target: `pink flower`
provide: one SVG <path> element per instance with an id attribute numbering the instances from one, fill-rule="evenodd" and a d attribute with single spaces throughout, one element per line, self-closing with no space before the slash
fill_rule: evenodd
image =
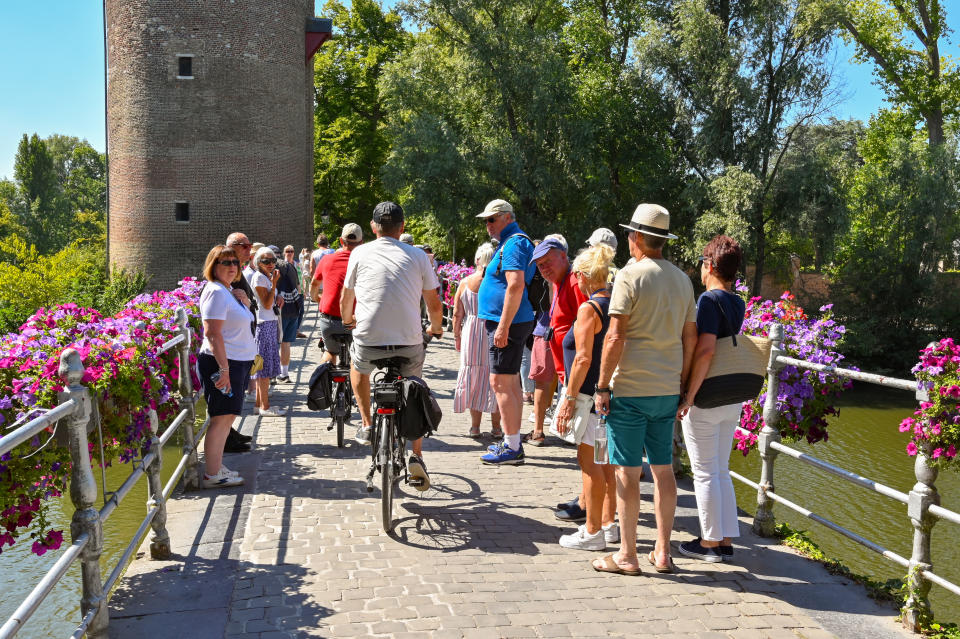
<path id="1" fill-rule="evenodd" d="M 906 451 L 908 455 L 913 456 L 917 454 L 918 450 L 917 445 L 912 441 L 907 444 Z"/>
<path id="2" fill-rule="evenodd" d="M 944 452 L 944 449 L 940 447 L 936 448 L 932 451 L 932 458 L 935 459 L 939 458 Z"/>
<path id="3" fill-rule="evenodd" d="M 906 432 L 912 428 L 915 420 L 911 418 L 905 418 L 901 423 L 899 427 L 899 432 Z"/>
<path id="4" fill-rule="evenodd" d="M 949 458 L 953 458 L 957 456 L 956 447 L 952 444 L 947 448 L 946 452 L 946 456 Z"/>

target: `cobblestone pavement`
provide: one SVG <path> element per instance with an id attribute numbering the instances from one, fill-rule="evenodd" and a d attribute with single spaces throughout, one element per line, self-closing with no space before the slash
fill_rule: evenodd
<path id="1" fill-rule="evenodd" d="M 293 369 L 294 384 L 277 386 L 275 403 L 292 408 L 286 418 L 244 418 L 242 431 L 255 435 L 256 453 L 230 457 L 229 464 L 244 473 L 248 484 L 240 489 L 191 493 L 170 503 L 170 530 L 177 556 L 172 562 L 135 561 L 112 604 L 111 636 L 198 636 L 255 637 L 648 637 L 906 637 L 894 620 L 895 612 L 868 599 L 861 588 L 780 546 L 749 534 L 749 519 L 743 517 L 734 563 L 708 564 L 676 556 L 679 574 L 661 576 L 648 567 L 640 578 L 596 573 L 588 562 L 599 554 L 559 548 L 557 538 L 572 528 L 554 519 L 550 506 L 577 493 L 580 482 L 572 448 L 557 444 L 528 449 L 524 466 L 499 468 L 483 466 L 478 459 L 489 438 L 479 443 L 467 437 L 469 416 L 452 413 L 452 395 L 459 361 L 450 339 L 430 345 L 424 373 L 445 410 L 440 432 L 425 442 L 425 456 L 434 486 L 422 495 L 400 484 L 395 533 L 384 535 L 379 519 L 379 490 L 368 495 L 364 481 L 370 450 L 350 440 L 339 450 L 325 413 L 310 412 L 303 402 L 308 378 L 320 353 L 312 334 L 308 345 L 294 349 L 304 361 Z M 695 536 L 698 529 L 692 487 L 682 480 L 674 545 Z M 642 556 L 653 547 L 652 483 L 642 481 L 643 500 L 637 541 Z"/>

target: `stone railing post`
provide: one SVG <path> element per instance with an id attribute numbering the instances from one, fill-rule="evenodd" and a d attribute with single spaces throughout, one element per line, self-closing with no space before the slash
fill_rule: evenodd
<path id="1" fill-rule="evenodd" d="M 783 354 L 784 329 L 782 325 L 775 323 L 770 326 L 769 337 L 772 343 L 768 368 L 768 378 L 767 389 L 763 412 L 764 425 L 758 436 L 758 447 L 761 458 L 761 473 L 757 501 L 758 505 L 753 525 L 753 531 L 760 536 L 770 537 L 774 535 L 776 524 L 773 513 L 773 500 L 767 495 L 768 491 L 774 491 L 774 463 L 778 452 L 772 448 L 772 442 L 780 442 L 779 423 L 779 413 L 777 409 L 777 398 L 779 390 L 779 373 L 784 366 L 777 361 L 777 357 Z"/>
<path id="2" fill-rule="evenodd" d="M 169 533 L 166 528 L 167 514 L 163 492 L 164 487 L 161 479 L 162 459 L 162 447 L 158 434 L 158 417 L 156 411 L 151 408 L 149 415 L 151 437 L 149 441 L 149 446 L 144 449 L 141 456 L 145 456 L 150 451 L 154 451 L 156 456 L 152 463 L 147 467 L 148 491 L 147 508 L 157 507 L 157 512 L 152 521 L 151 525 L 153 532 L 150 547 L 151 558 L 155 560 L 164 560 L 169 559 L 171 554 Z"/>
<path id="3" fill-rule="evenodd" d="M 926 622 L 932 618 L 928 596 L 932 584 L 921 576 L 919 570 L 932 570 L 931 547 L 931 531 L 936 519 L 929 512 L 930 505 L 940 505 L 940 496 L 934 484 L 938 474 L 937 469 L 929 464 L 930 454 L 929 446 L 922 446 L 918 452 L 914 468 L 917 481 L 908 495 L 908 515 L 914 528 L 913 547 L 906 582 L 907 598 L 902 609 L 902 623 L 904 627 L 918 633 Z M 917 401 L 928 401 L 926 389 L 917 391 Z"/>
<path id="4" fill-rule="evenodd" d="M 103 531 L 99 511 L 94 507 L 97 497 L 97 486 L 93 475 L 87 437 L 91 414 L 91 397 L 88 389 L 81 384 L 85 369 L 78 352 L 70 347 L 62 352 L 60 360 L 59 374 L 68 387 L 58 393 L 58 403 L 74 399 L 82 405 L 65 422 L 69 432 L 69 448 L 72 465 L 70 484 L 70 495 L 75 508 L 71 523 L 71 534 L 73 542 L 85 533 L 90 538 L 80 556 L 82 579 L 81 613 L 85 616 L 92 610 L 97 610 L 87 630 L 87 636 L 93 639 L 106 638 L 109 616 L 103 589 L 99 563 L 103 545 Z"/>
<path id="5" fill-rule="evenodd" d="M 179 356 L 179 389 L 183 406 L 190 412 L 183 425 L 183 454 L 188 456 L 188 462 L 184 474 L 184 487 L 188 490 L 201 488 L 199 460 L 196 448 L 195 433 L 194 429 L 196 417 L 196 410 L 191 377 L 190 350 L 192 335 L 185 308 L 179 307 L 176 314 L 176 320 L 184 339 L 177 347 Z"/>

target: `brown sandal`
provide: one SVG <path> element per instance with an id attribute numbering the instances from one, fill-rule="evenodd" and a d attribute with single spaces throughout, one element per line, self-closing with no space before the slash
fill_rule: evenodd
<path id="1" fill-rule="evenodd" d="M 659 565 L 656 563 L 654 551 L 651 551 L 647 556 L 648 561 L 654 568 L 656 572 L 669 574 L 678 571 L 672 559 L 672 557 L 668 555 L 667 563 L 663 565 Z"/>
<path id="2" fill-rule="evenodd" d="M 625 569 L 619 566 L 613 558 L 615 553 L 613 553 L 591 561 L 591 565 L 595 571 L 600 572 L 630 576 L 639 576 L 643 572 L 638 568 L 635 570 L 629 569 Z M 597 562 L 600 562 L 599 567 Z"/>
<path id="3" fill-rule="evenodd" d="M 482 435 L 479 427 L 475 428 L 477 429 L 471 428 L 467 434 L 469 438 L 475 439 L 480 439 Z"/>
<path id="4" fill-rule="evenodd" d="M 537 433 L 534 430 L 522 436 L 524 437 L 522 439 L 523 442 L 535 447 L 541 447 L 545 442 L 545 436 L 543 432 Z"/>

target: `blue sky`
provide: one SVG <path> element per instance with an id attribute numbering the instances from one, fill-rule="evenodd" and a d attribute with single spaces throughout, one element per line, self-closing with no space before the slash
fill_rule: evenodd
<path id="1" fill-rule="evenodd" d="M 42 138 L 57 133 L 85 138 L 101 152 L 104 148 L 104 85 L 102 11 L 101 2 L 94 0 L 0 0 L 0 59 L 7 61 L 0 76 L 0 177 L 12 178 L 14 155 L 22 134 L 38 133 Z M 841 118 L 853 117 L 865 120 L 882 105 L 883 93 L 872 85 L 871 68 L 851 64 L 849 50 L 842 47 L 836 54 L 836 78 L 842 86 L 842 99 L 832 114 Z"/>

